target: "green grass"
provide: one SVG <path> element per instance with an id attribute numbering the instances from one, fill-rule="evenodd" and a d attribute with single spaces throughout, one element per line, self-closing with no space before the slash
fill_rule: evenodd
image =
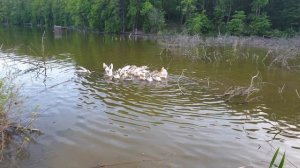
<path id="1" fill-rule="evenodd" d="M 275 162 L 279 152 L 279 147 L 274 154 L 269 166 L 269 168 L 271 168 L 275 166 L 275 167 L 282 168 L 284 167 L 285 157 L 285 152 L 283 155 L 278 166 L 275 164 Z"/>

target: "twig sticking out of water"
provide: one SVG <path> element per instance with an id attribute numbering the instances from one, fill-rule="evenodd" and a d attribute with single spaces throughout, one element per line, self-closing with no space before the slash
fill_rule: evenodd
<path id="1" fill-rule="evenodd" d="M 171 55 L 171 49 L 168 47 L 164 48 L 163 48 L 160 53 L 159 55 L 161 56 L 164 55 Z"/>
<path id="2" fill-rule="evenodd" d="M 299 68 L 299 62 L 296 61 L 299 60 L 300 49 L 299 44 L 299 37 L 287 39 L 282 38 L 278 39 L 255 38 L 251 37 L 247 38 L 243 37 L 225 36 L 212 37 L 206 38 L 198 36 L 179 35 L 177 36 L 164 36 L 157 39 L 160 44 L 169 51 L 175 55 L 179 55 L 186 56 L 190 58 L 199 60 L 207 62 L 217 63 L 223 61 L 229 62 L 231 66 L 234 61 L 251 59 L 256 62 L 256 65 L 260 63 L 265 66 L 266 64 L 270 68 L 277 66 L 288 69 Z M 246 47 L 251 47 L 267 49 L 268 51 L 265 56 L 260 57 L 259 54 L 254 53 L 250 54 L 248 52 L 244 54 L 244 48 L 248 48 Z M 232 54 L 226 54 L 229 50 Z M 165 48 L 161 53 L 165 52 Z"/>
<path id="3" fill-rule="evenodd" d="M 295 89 L 296 94 L 299 99 L 300 99 L 300 97 L 299 93 L 297 89 Z"/>
<path id="4" fill-rule="evenodd" d="M 285 87 L 285 83 L 281 88 L 278 88 L 278 93 L 281 95 L 282 94 Z"/>
<path id="5" fill-rule="evenodd" d="M 44 75 L 45 77 L 43 83 L 44 81 L 44 85 L 46 83 L 47 73 L 47 68 L 46 64 L 45 51 L 44 43 L 45 35 L 45 31 L 43 32 L 42 41 L 42 52 L 44 67 Z"/>
<path id="6" fill-rule="evenodd" d="M 251 90 L 255 90 L 254 83 L 254 81 L 257 77 L 258 79 L 259 73 L 258 71 L 257 74 L 251 78 L 251 82 L 249 87 L 248 87 L 247 91 L 248 95 L 247 93 L 247 98 L 250 96 L 251 92 Z"/>
<path id="7" fill-rule="evenodd" d="M 262 60 L 263 65 L 265 65 L 265 61 L 270 54 L 272 53 L 272 50 L 270 49 Z"/>
<path id="8" fill-rule="evenodd" d="M 45 45 L 44 45 L 46 37 L 45 38 L 45 34 L 46 32 L 44 30 L 41 40 L 41 49 L 38 49 L 42 51 L 35 50 L 34 48 L 29 47 L 29 50 L 34 54 L 40 58 L 42 59 L 38 59 L 35 61 L 26 61 L 24 62 L 34 66 L 24 71 L 24 73 L 35 72 L 36 72 L 36 78 L 38 78 L 41 76 L 43 76 L 44 77 L 43 82 L 45 85 L 47 77 L 47 72 L 49 68 L 51 69 L 50 65 L 47 65 L 47 63 L 48 53 L 45 53 Z"/>
<path id="9" fill-rule="evenodd" d="M 223 96 L 227 102 L 238 102 L 233 99 L 237 98 L 239 100 L 243 100 L 239 103 L 243 103 L 241 104 L 252 102 L 253 100 L 257 100 L 259 97 L 250 98 L 253 94 L 259 92 L 260 89 L 256 87 L 255 86 L 255 78 L 256 80 L 259 76 L 259 71 L 256 75 L 251 78 L 251 81 L 249 86 L 248 87 L 238 86 L 232 86 L 227 89 L 223 95 Z M 260 83 L 256 84 L 259 85 L 259 84 Z"/>
<path id="10" fill-rule="evenodd" d="M 273 59 L 270 64 L 269 67 L 270 68 L 275 65 L 277 64 L 281 66 L 282 67 L 289 69 L 291 69 L 290 62 L 290 60 L 294 60 L 296 59 L 298 54 L 299 54 L 299 50 L 298 47 L 294 47 L 296 48 L 291 48 L 287 49 L 284 51 L 278 51 L 277 56 L 274 58 Z"/>
<path id="11" fill-rule="evenodd" d="M 45 53 L 44 41 L 45 37 L 45 31 L 43 32 L 42 41 L 42 55 L 44 59 Z"/>
<path id="12" fill-rule="evenodd" d="M 1 128 L 1 143 L 2 141 L 1 146 L 1 154 L 0 161 L 2 161 L 4 157 L 4 154 L 3 153 L 6 140 L 5 139 L 4 131 L 2 131 L 6 128 L 2 127 L 4 128 Z"/>
<path id="13" fill-rule="evenodd" d="M 43 92 L 47 91 L 47 89 L 51 89 L 58 86 L 69 82 L 73 80 L 71 79 L 64 81 L 60 83 L 53 85 L 37 93 L 39 94 Z"/>
<path id="14" fill-rule="evenodd" d="M 211 79 L 207 78 L 207 88 L 211 87 L 210 86 L 210 80 Z"/>
<path id="15" fill-rule="evenodd" d="M 186 70 L 187 69 L 183 69 L 180 76 L 177 81 L 177 84 L 180 91 L 183 96 L 184 94 L 183 90 L 182 92 L 182 87 L 180 85 L 180 80 L 183 76 L 184 78 L 184 73 Z"/>

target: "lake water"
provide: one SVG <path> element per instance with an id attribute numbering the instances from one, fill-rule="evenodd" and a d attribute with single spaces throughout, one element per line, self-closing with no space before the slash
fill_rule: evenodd
<path id="1" fill-rule="evenodd" d="M 10 72 L 16 76 L 14 81 L 20 88 L 20 98 L 22 102 L 22 113 L 27 117 L 34 111 L 38 111 L 38 117 L 33 126 L 41 130 L 44 134 L 35 138 L 36 143 L 31 143 L 19 157 L 11 156 L 11 160 L 6 160 L 1 163 L 4 167 L 47 168 L 88 168 L 97 166 L 108 167 L 177 167 L 236 168 L 245 166 L 252 167 L 268 167 L 275 151 L 279 146 L 281 154 L 286 151 L 286 167 L 300 167 L 300 98 L 296 95 L 296 90 L 300 91 L 300 73 L 296 71 L 290 71 L 282 69 L 269 69 L 252 61 L 241 60 L 234 63 L 222 62 L 217 64 L 205 62 L 180 56 L 160 55 L 163 47 L 155 41 L 136 39 L 129 39 L 128 37 L 70 32 L 66 33 L 61 36 L 54 36 L 53 32 L 46 31 L 44 42 L 45 53 L 41 52 L 43 30 L 0 28 L 0 44 L 4 44 L 0 52 L 1 77 Z M 103 76 L 102 62 L 113 63 L 116 68 L 128 65 L 147 65 L 152 69 L 158 69 L 163 66 L 168 68 L 169 76 L 167 81 L 150 83 L 135 81 L 112 81 Z M 248 86 L 252 77 L 259 71 L 263 84 L 259 93 L 260 100 L 246 104 L 227 103 L 221 96 L 231 86 Z M 266 51 L 250 48 L 248 53 L 265 55 Z M 46 69 L 37 67 L 41 65 L 42 54 L 46 57 Z M 93 72 L 89 75 L 80 72 L 80 66 Z"/>

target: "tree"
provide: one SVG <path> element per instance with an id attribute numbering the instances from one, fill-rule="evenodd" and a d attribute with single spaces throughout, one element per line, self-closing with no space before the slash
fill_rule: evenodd
<path id="1" fill-rule="evenodd" d="M 1 22 L 6 24 L 10 24 L 11 14 L 12 16 L 12 11 L 13 1 L 7 0 L 1 0 L 0 3 L 0 16 Z"/>
<path id="2" fill-rule="evenodd" d="M 129 0 L 129 2 L 127 12 L 128 24 L 128 28 L 130 28 L 133 32 L 138 26 L 138 21 L 141 9 L 141 4 L 139 0 Z"/>
<path id="3" fill-rule="evenodd" d="M 252 4 L 251 2 L 252 10 L 255 11 L 255 16 L 259 16 L 261 13 L 261 9 L 267 5 L 269 1 L 270 0 L 253 0 Z"/>
<path id="4" fill-rule="evenodd" d="M 106 8 L 107 5 L 105 0 L 96 0 L 92 3 L 91 7 L 89 21 L 89 26 L 98 30 L 103 31 L 104 31 L 105 27 L 104 21 L 105 21 L 104 15 L 103 12 Z"/>
<path id="5" fill-rule="evenodd" d="M 33 23 L 33 25 L 46 26 L 60 25 L 73 26 L 80 29 L 91 29 L 101 31 L 118 33 L 128 31 L 133 31 L 142 29 L 147 32 L 155 33 L 165 28 L 176 30 L 186 30 L 190 33 L 203 33 L 212 32 L 219 33 L 227 31 L 236 35 L 244 34 L 263 35 L 268 32 L 264 30 L 278 29 L 280 31 L 289 31 L 291 32 L 300 31 L 300 0 L 217 0 L 0 0 L 0 23 L 8 25 L 22 25 L 26 23 Z M 208 27 L 205 23 L 208 22 Z"/>
<path id="6" fill-rule="evenodd" d="M 91 8 L 91 4 L 90 0 L 68 0 L 67 3 L 67 9 L 66 7 L 67 12 L 69 12 L 72 19 L 74 25 L 83 28 L 87 28 L 89 25 L 89 19 Z M 40 0 L 36 0 L 38 1 Z"/>
<path id="7" fill-rule="evenodd" d="M 67 1 L 63 0 L 52 0 L 52 8 L 53 20 L 53 24 L 56 25 L 65 25 L 65 26 L 69 24 L 71 19 L 66 7 L 67 7 Z"/>
<path id="8" fill-rule="evenodd" d="M 266 35 L 269 30 L 270 30 L 271 26 L 271 24 L 269 18 L 266 14 L 263 14 L 259 16 L 254 16 L 251 21 L 249 26 L 250 32 L 253 35 Z"/>
<path id="9" fill-rule="evenodd" d="M 196 15 L 189 20 L 188 19 L 187 26 L 188 31 L 190 34 L 194 34 L 205 33 L 209 32 L 210 25 L 210 21 L 209 20 L 205 14 L 205 11 L 204 11 L 201 13 Z"/>
<path id="10" fill-rule="evenodd" d="M 197 9 L 196 6 L 196 0 L 182 0 L 180 4 L 179 10 L 180 9 L 182 15 L 181 19 L 181 23 L 185 22 L 184 21 L 184 20 L 188 20 L 196 10 Z"/>
<path id="11" fill-rule="evenodd" d="M 227 0 L 217 0 L 216 4 L 214 8 L 213 19 L 214 24 L 220 34 L 221 29 L 223 29 L 225 25 L 225 19 L 228 13 L 226 10 L 226 7 L 224 2 Z"/>
<path id="12" fill-rule="evenodd" d="M 235 13 L 232 17 L 232 18 L 228 23 L 228 29 L 231 34 L 236 35 L 241 35 L 239 34 L 243 33 L 245 25 L 244 21 L 245 21 L 246 16 L 244 11 L 235 11 Z"/>
<path id="13" fill-rule="evenodd" d="M 105 12 L 103 14 L 105 21 L 105 31 L 108 32 L 112 32 L 116 33 L 121 31 L 122 26 L 121 25 L 120 8 L 119 0 L 108 0 L 107 9 L 103 11 Z"/>
<path id="14" fill-rule="evenodd" d="M 144 16 L 143 27 L 144 31 L 149 32 L 157 32 L 163 28 L 165 23 L 164 17 L 164 13 L 160 10 L 153 6 L 151 2 L 148 0 L 146 0 L 143 5 L 141 12 L 141 15 Z"/>

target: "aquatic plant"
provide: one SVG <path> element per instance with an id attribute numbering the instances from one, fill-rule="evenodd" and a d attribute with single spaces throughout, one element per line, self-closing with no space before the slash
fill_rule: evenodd
<path id="1" fill-rule="evenodd" d="M 285 157 L 285 152 L 283 155 L 281 159 L 280 158 L 280 162 L 278 166 L 277 165 L 275 166 L 275 161 L 277 157 L 279 152 L 279 147 L 274 154 L 270 163 L 269 168 L 275 167 L 274 166 L 278 168 L 283 168 L 284 167 Z"/>
<path id="2" fill-rule="evenodd" d="M 200 61 L 213 63 L 226 62 L 231 65 L 235 62 L 242 60 L 247 60 L 251 61 L 257 65 L 261 65 L 269 68 L 280 67 L 286 69 L 300 69 L 300 48 L 299 44 L 300 38 L 296 37 L 287 39 L 281 38 L 272 39 L 256 37 L 241 37 L 229 36 L 207 37 L 202 37 L 197 35 L 193 36 L 185 35 L 180 35 L 176 36 L 172 36 L 156 37 L 162 47 L 161 55 L 184 56 Z M 249 52 L 249 48 L 254 48 L 257 50 Z"/>

